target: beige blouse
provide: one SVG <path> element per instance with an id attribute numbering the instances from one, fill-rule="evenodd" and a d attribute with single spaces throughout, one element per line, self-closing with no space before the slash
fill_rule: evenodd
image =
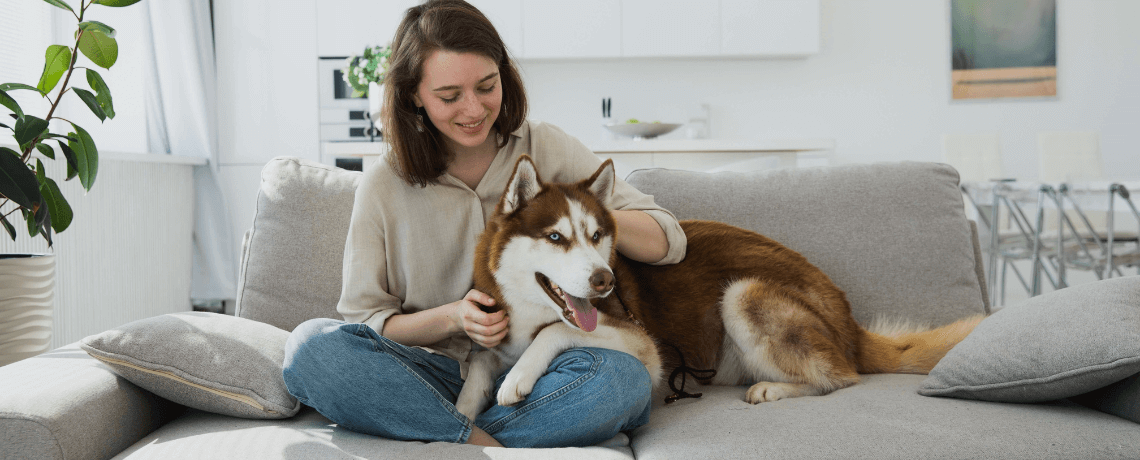
<path id="1" fill-rule="evenodd" d="M 357 190 L 344 253 L 342 293 L 337 308 L 347 322 L 365 323 L 382 335 L 386 319 L 395 314 L 421 311 L 459 300 L 473 287 L 473 260 L 478 238 L 494 211 L 512 173 L 516 160 L 525 153 L 532 157 L 542 180 L 546 182 L 573 182 L 589 178 L 601 163 L 600 159 L 579 141 L 553 125 L 530 121 L 513 133 L 506 146 L 500 149 L 475 191 L 448 173 L 425 188 L 407 184 L 395 174 L 386 159 L 375 162 L 365 172 Z M 656 205 L 651 196 L 642 194 L 619 178 L 609 205 L 611 209 L 644 210 L 657 221 L 666 234 L 669 245 L 668 255 L 657 264 L 673 264 L 685 258 L 686 238 L 673 214 Z M 424 348 L 460 361 L 463 371 L 472 343 L 467 336 L 455 336 Z"/>

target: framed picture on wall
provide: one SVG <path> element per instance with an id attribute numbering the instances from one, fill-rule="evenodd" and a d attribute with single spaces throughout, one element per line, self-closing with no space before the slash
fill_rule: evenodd
<path id="1" fill-rule="evenodd" d="M 1056 0 L 950 0 L 951 20 L 952 96 L 953 100 L 1036 97 L 1057 97 L 1057 49 Z"/>

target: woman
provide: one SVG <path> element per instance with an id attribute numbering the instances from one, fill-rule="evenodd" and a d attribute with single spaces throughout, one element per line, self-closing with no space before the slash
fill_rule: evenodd
<path id="1" fill-rule="evenodd" d="M 604 349 L 575 348 L 556 358 L 526 401 L 512 407 L 494 405 L 472 422 L 453 407 L 467 370 L 466 360 L 473 344 L 492 348 L 505 337 L 511 320 L 503 312 L 485 313 L 478 305 L 494 306 L 495 299 L 472 288 L 474 248 L 487 218 L 492 215 L 519 156 L 531 154 L 544 181 L 566 182 L 586 179 L 601 163 L 584 145 L 551 125 L 525 121 L 526 99 L 519 76 L 493 26 L 479 11 L 461 0 L 431 1 L 409 9 L 396 34 L 385 86 L 384 138 L 389 145 L 388 162 L 378 162 L 366 172 L 358 188 L 345 248 L 342 295 L 337 308 L 347 322 L 320 318 L 297 326 L 287 344 L 284 378 L 291 393 L 345 428 L 395 439 L 532 447 L 592 445 L 646 423 L 650 408 L 649 378 L 644 366 L 629 354 Z M 619 227 L 617 247 L 625 256 L 648 263 L 675 263 L 684 257 L 685 237 L 674 217 L 621 180 L 610 203 Z"/>

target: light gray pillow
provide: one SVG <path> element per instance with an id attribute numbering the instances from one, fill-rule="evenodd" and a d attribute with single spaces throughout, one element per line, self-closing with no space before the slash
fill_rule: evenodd
<path id="1" fill-rule="evenodd" d="M 137 385 L 171 401 L 201 410 L 244 418 L 275 419 L 291 417 L 300 409 L 300 402 L 288 393 L 282 375 L 284 348 L 288 332 L 263 323 L 227 315 L 202 312 L 188 312 L 163 315 L 136 321 L 83 339 L 80 345 L 87 353 L 110 366 L 117 374 Z"/>
<path id="2" fill-rule="evenodd" d="M 238 283 L 236 315 L 291 331 L 300 323 L 313 318 L 343 319 L 336 309 L 341 290 L 343 254 L 357 186 L 363 174 L 298 158 L 277 157 L 267 163 L 262 170 L 255 217 L 251 228 L 246 235 Z"/>
<path id="3" fill-rule="evenodd" d="M 930 373 L 918 392 L 923 395 L 1006 402 L 1039 402 L 1070 397 L 1100 388 L 1140 372 L 1140 276 L 1130 276 L 1074 286 L 1032 298 L 1022 303 L 1003 308 L 985 320 L 964 340 L 950 351 Z"/>

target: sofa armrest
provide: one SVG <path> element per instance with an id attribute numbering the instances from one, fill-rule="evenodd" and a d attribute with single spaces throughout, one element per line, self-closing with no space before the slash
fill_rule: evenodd
<path id="1" fill-rule="evenodd" d="M 182 412 L 184 408 L 138 387 L 116 375 L 110 368 L 91 357 L 74 343 L 0 368 L 0 458 L 43 459 L 99 459 L 112 457 Z"/>

